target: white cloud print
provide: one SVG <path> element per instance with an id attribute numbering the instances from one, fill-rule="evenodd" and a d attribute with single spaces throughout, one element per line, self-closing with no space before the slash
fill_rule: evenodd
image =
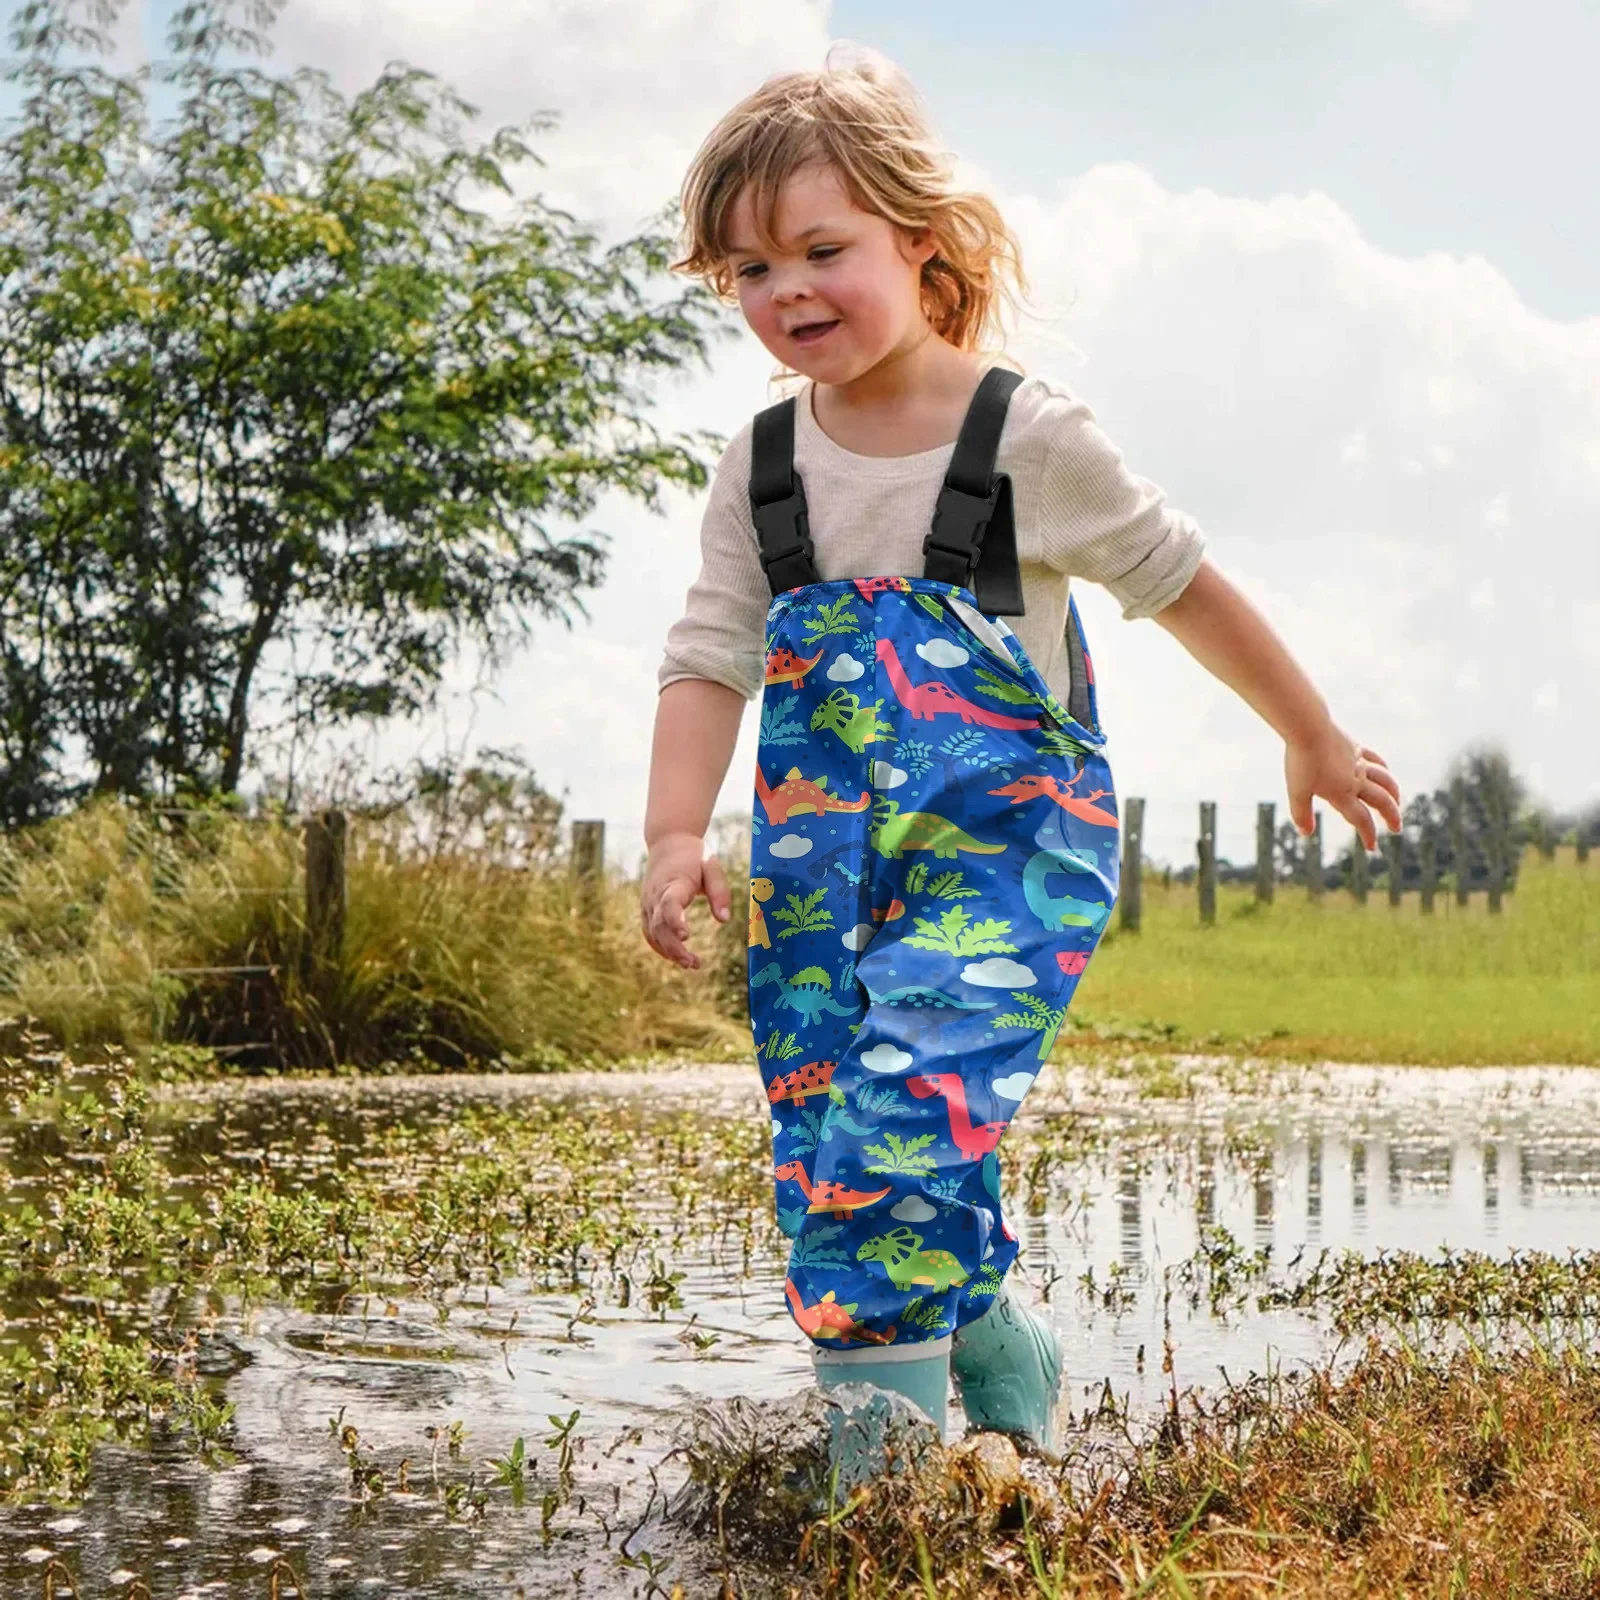
<path id="1" fill-rule="evenodd" d="M 771 845 L 770 854 L 785 859 L 794 859 L 809 853 L 812 848 L 812 841 L 798 834 L 790 833 L 782 836 Z"/>
<path id="2" fill-rule="evenodd" d="M 995 1080 L 992 1087 L 995 1094 L 1008 1100 L 1020 1101 L 1034 1081 L 1035 1075 L 1027 1072 L 1018 1072 Z"/>
<path id="3" fill-rule="evenodd" d="M 890 762 L 880 761 L 873 762 L 871 772 L 871 782 L 876 788 L 887 789 L 897 787 L 907 781 L 907 772 L 894 766 Z"/>
<path id="4" fill-rule="evenodd" d="M 947 640 L 935 639 L 916 646 L 916 653 L 925 661 L 938 668 L 955 668 L 966 664 L 970 658 L 969 651 Z"/>
<path id="5" fill-rule="evenodd" d="M 919 1196 L 909 1194 L 891 1209 L 891 1215 L 899 1221 L 911 1223 L 919 1223 L 931 1220 L 937 1215 L 937 1209 Z"/>
<path id="6" fill-rule="evenodd" d="M 863 950 L 876 930 L 872 923 L 858 923 L 841 935 L 841 942 L 848 948 L 855 951 Z"/>
<path id="7" fill-rule="evenodd" d="M 913 1057 L 909 1052 L 900 1050 L 887 1040 L 864 1052 L 860 1058 L 862 1065 L 876 1073 L 894 1073 L 903 1072 L 912 1065 Z"/>
<path id="8" fill-rule="evenodd" d="M 994 957 L 981 962 L 968 963 L 962 970 L 961 977 L 965 982 L 981 986 L 1015 988 L 1036 983 L 1036 976 L 1032 969 L 1020 963 L 1001 957 Z"/>
<path id="9" fill-rule="evenodd" d="M 829 680 L 836 682 L 849 682 L 860 678 L 865 672 L 864 666 L 852 656 L 841 652 L 828 667 L 826 675 Z"/>

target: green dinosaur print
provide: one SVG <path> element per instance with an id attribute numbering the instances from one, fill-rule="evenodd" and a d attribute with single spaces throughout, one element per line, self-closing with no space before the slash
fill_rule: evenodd
<path id="1" fill-rule="evenodd" d="M 908 1227 L 902 1226 L 868 1239 L 857 1251 L 857 1261 L 876 1260 L 883 1265 L 889 1278 L 899 1290 L 905 1291 L 915 1285 L 924 1285 L 941 1291 L 964 1284 L 969 1276 L 953 1253 L 942 1249 L 922 1250 L 922 1237 Z"/>
<path id="2" fill-rule="evenodd" d="M 898 803 L 887 797 L 880 797 L 874 806 L 874 819 L 869 830 L 869 842 L 886 859 L 899 859 L 908 850 L 926 850 L 941 858 L 953 859 L 961 852 L 991 854 L 1003 853 L 1008 847 L 1003 844 L 988 844 L 973 838 L 951 821 L 931 813 L 915 812 L 900 814 Z"/>
<path id="3" fill-rule="evenodd" d="M 812 731 L 828 730 L 836 734 L 849 749 L 858 754 L 864 753 L 865 746 L 887 735 L 892 739 L 892 724 L 878 715 L 883 703 L 882 697 L 865 708 L 856 694 L 841 688 L 835 690 L 817 707 L 809 723 Z"/>

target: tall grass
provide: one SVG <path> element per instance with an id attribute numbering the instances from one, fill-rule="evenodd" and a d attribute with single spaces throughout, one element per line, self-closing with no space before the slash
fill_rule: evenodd
<path id="1" fill-rule="evenodd" d="M 1272 905 L 1258 905 L 1249 886 L 1219 886 L 1216 924 L 1200 925 L 1194 889 L 1145 880 L 1143 926 L 1136 935 L 1119 931 L 1115 916 L 1076 993 L 1073 1010 L 1081 1028 L 1171 1037 L 1181 1042 L 1242 1043 L 1271 1054 L 1426 1063 L 1600 1062 L 1600 862 L 1578 863 L 1569 848 L 1547 860 L 1530 852 L 1500 915 L 1491 915 L 1481 894 L 1462 907 L 1441 892 L 1432 916 L 1423 916 L 1415 893 L 1393 908 L 1378 894 L 1362 906 L 1342 892 L 1313 903 L 1301 888 L 1280 888 Z"/>
<path id="2" fill-rule="evenodd" d="M 351 818 L 347 859 L 347 913 L 341 951 L 325 971 L 308 962 L 300 831 L 287 821 L 205 813 L 176 837 L 154 829 L 141 809 L 108 799 L 0 844 L 0 1010 L 26 1014 L 68 1046 L 114 1043 L 133 1049 L 174 1037 L 226 1047 L 265 1040 L 275 1065 L 370 1065 L 396 1060 L 447 1066 L 553 1067 L 675 1051 L 720 1055 L 749 1044 L 745 1027 L 730 1017 L 721 969 L 684 973 L 657 958 L 639 937 L 636 885 L 609 883 L 601 927 L 590 930 L 576 914 L 567 862 L 558 856 L 528 870 L 508 867 L 473 849 L 421 849 L 403 817 Z M 263 975 L 164 970 L 269 966 Z M 716 942 L 703 915 L 697 937 L 702 950 Z"/>

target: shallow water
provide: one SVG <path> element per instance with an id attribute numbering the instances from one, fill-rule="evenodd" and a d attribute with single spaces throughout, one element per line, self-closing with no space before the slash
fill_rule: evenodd
<path id="1" fill-rule="evenodd" d="M 209 1469 L 181 1449 L 101 1451 L 87 1501 L 71 1512 L 36 1506 L 0 1512 L 0 1595 L 40 1595 L 46 1552 L 64 1556 L 90 1598 L 122 1594 L 137 1573 L 158 1598 L 267 1595 L 273 1556 L 287 1556 L 315 1596 L 646 1595 L 651 1580 L 640 1553 L 671 1562 L 659 1583 L 716 1593 L 704 1544 L 660 1522 L 661 1496 L 683 1477 L 668 1451 L 691 1400 L 801 1393 L 810 1363 L 781 1298 L 782 1256 L 757 1257 L 744 1273 L 741 1252 L 710 1230 L 670 1253 L 682 1309 L 617 1304 L 602 1289 L 586 1310 L 577 1295 L 532 1293 L 514 1283 L 475 1296 L 442 1323 L 429 1304 L 280 1307 L 223 1320 L 205 1360 L 236 1406 L 236 1465 Z M 1317 1318 L 1289 1310 L 1218 1318 L 1184 1294 L 1175 1270 L 1196 1253 L 1205 1225 L 1225 1227 L 1245 1254 L 1264 1249 L 1274 1269 L 1340 1250 L 1568 1250 L 1594 1244 L 1600 1211 L 1600 1070 L 1339 1068 L 1249 1074 L 1180 1062 L 1168 1097 L 1141 1099 L 1135 1085 L 1081 1068 L 1036 1085 L 1007 1141 L 1009 1177 L 1044 1173 L 1009 1203 L 1026 1277 L 1047 1297 L 1068 1356 L 1070 1406 L 1079 1421 L 1110 1398 L 1136 1415 L 1153 1412 L 1167 1391 L 1323 1359 L 1333 1342 Z M 362 1154 L 374 1130 L 397 1120 L 436 1120 L 468 1098 L 556 1100 L 578 1117 L 650 1119 L 655 1106 L 691 1104 L 702 1118 L 767 1116 L 757 1077 L 746 1068 L 705 1068 L 659 1073 L 497 1078 L 235 1083 L 184 1093 L 159 1136 L 170 1162 L 292 1163 L 313 1187 Z M 505 1455 L 519 1433 L 529 1441 L 533 1486 L 521 1508 L 495 1489 L 482 1522 L 452 1521 L 434 1496 L 390 1494 L 361 1505 L 328 1422 L 341 1412 L 388 1475 L 409 1455 L 412 1483 L 426 1486 L 432 1449 L 423 1428 L 463 1419 L 472 1461 Z M 556 1474 L 548 1418 L 577 1408 L 574 1496 L 542 1537 L 539 1501 Z M 1173 1340 L 1173 1377 L 1162 1371 L 1163 1336 Z"/>

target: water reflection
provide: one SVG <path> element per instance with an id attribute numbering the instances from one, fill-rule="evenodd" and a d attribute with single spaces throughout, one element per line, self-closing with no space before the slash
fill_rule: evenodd
<path id="1" fill-rule="evenodd" d="M 640 1286 L 595 1285 L 595 1306 L 577 1321 L 578 1298 L 501 1284 L 454 1310 L 444 1328 L 427 1306 L 273 1309 L 225 1324 L 218 1359 L 239 1417 L 239 1465 L 213 1473 L 178 1451 L 102 1453 L 89 1502 L 69 1520 L 47 1507 L 0 1512 L 0 1595 L 38 1593 L 40 1550 L 66 1553 L 92 1596 L 115 1593 L 114 1572 L 138 1571 L 160 1596 L 256 1593 L 267 1549 L 291 1556 L 317 1595 L 402 1594 L 422 1600 L 497 1592 L 572 1593 L 574 1568 L 590 1572 L 586 1593 L 626 1592 L 632 1585 L 598 1530 L 638 1516 L 688 1400 L 799 1392 L 809 1381 L 809 1358 L 781 1300 L 782 1257 L 773 1253 L 749 1261 L 710 1234 L 671 1255 L 664 1266 L 681 1274 L 682 1307 L 653 1316 Z M 1325 1249 L 1566 1253 L 1600 1234 L 1600 1071 L 1342 1068 L 1258 1078 L 1242 1089 L 1196 1077 L 1191 1097 L 1154 1102 L 1105 1077 L 1079 1071 L 1029 1100 L 1004 1152 L 1026 1277 L 1045 1288 L 1068 1355 L 1068 1399 L 1079 1416 L 1110 1394 L 1136 1412 L 1157 1408 L 1169 1380 L 1153 1358 L 1170 1334 L 1178 1388 L 1322 1355 L 1327 1330 L 1295 1312 L 1216 1318 L 1163 1289 L 1217 1227 L 1277 1268 Z M 538 1513 L 497 1505 L 483 1529 L 448 1521 L 437 1502 L 412 1495 L 358 1507 L 327 1423 L 342 1405 L 380 1460 L 426 1462 L 425 1426 L 463 1418 L 473 1459 L 505 1454 L 518 1433 L 534 1441 L 552 1414 L 582 1411 L 578 1489 L 604 1514 L 541 1539 Z M 168 1160 L 301 1163 L 308 1186 L 328 1182 L 383 1123 L 449 1113 L 440 1081 L 393 1082 L 326 1089 L 232 1086 L 202 1119 L 178 1120 L 161 1135 Z M 703 1117 L 767 1115 L 753 1073 L 709 1069 L 666 1090 L 649 1074 L 479 1081 L 450 1093 L 564 1102 L 576 1116 L 651 1117 L 653 1103 L 692 1104 Z M 700 1554 L 648 1524 L 642 1541 L 673 1558 L 687 1589 Z M 1038 1151 L 1054 1149 L 1045 1177 L 1020 1185 Z M 716 1342 L 699 1349 L 684 1334 L 689 1317 Z M 1515 1171 L 1515 1202 L 1501 1190 Z"/>

